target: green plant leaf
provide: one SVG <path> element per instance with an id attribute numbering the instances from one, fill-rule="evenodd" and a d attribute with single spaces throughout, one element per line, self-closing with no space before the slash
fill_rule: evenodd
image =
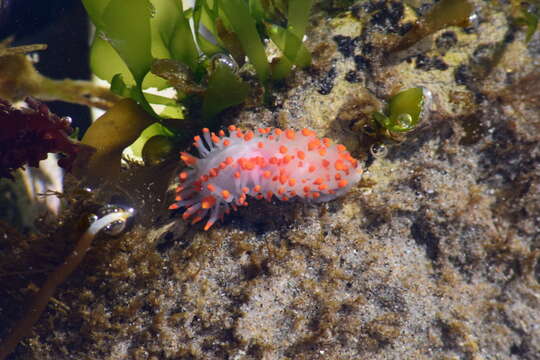
<path id="1" fill-rule="evenodd" d="M 122 58 L 133 75 L 138 84 L 142 84 L 144 77 L 149 70 L 152 62 L 150 25 L 151 9 L 147 0 L 130 0 L 129 6 L 126 6 L 126 2 L 122 0 L 110 0 L 101 17 L 102 22 L 102 28 L 98 28 L 98 31 L 103 31 L 107 37 L 109 42 Z"/>
<path id="2" fill-rule="evenodd" d="M 398 132 L 404 132 L 412 130 L 419 122 L 424 102 L 423 88 L 412 88 L 401 92 L 391 98 L 389 104 L 389 117 L 388 115 L 389 123 L 388 130 Z"/>
<path id="3" fill-rule="evenodd" d="M 110 0 L 106 3 L 102 0 L 82 0 L 96 26 L 96 39 L 102 39 L 94 42 L 95 46 L 93 63 L 107 80 L 112 81 L 113 77 L 119 73 L 123 75 L 123 81 L 133 78 L 136 85 L 129 92 L 131 98 L 137 101 L 146 111 L 155 116 L 155 114 L 142 93 L 142 86 L 153 60 L 151 52 L 151 40 L 150 19 L 152 15 L 151 3 L 146 0 L 130 0 L 128 7 L 124 0 Z M 150 86 L 162 87 L 164 80 L 151 75 L 146 82 Z M 118 58 L 122 59 L 129 72 L 126 72 Z M 113 66 L 108 67 L 109 56 L 113 61 Z M 112 49 L 116 50 L 117 56 L 113 55 Z"/>
<path id="4" fill-rule="evenodd" d="M 169 43 L 175 29 L 178 19 L 181 15 L 181 8 L 175 0 L 150 0 L 152 5 L 154 8 L 153 15 L 150 19 L 151 39 L 151 52 L 153 57 L 157 59 L 170 58 Z"/>
<path id="5" fill-rule="evenodd" d="M 536 14 L 524 8 L 522 12 L 523 16 L 516 19 L 517 24 L 521 25 L 525 25 L 527 27 L 526 36 L 526 40 L 527 44 L 529 42 L 536 31 L 538 27 L 539 18 Z"/>
<path id="6" fill-rule="evenodd" d="M 142 150 L 147 140 L 154 136 L 161 135 L 169 137 L 174 137 L 175 134 L 166 127 L 159 123 L 156 122 L 151 125 L 145 128 L 135 142 L 132 143 L 129 147 L 133 155 L 140 158 L 142 157 Z"/>
<path id="7" fill-rule="evenodd" d="M 258 34 L 255 21 L 249 13 L 249 9 L 243 0 L 228 0 L 219 2 L 219 4 L 231 26 L 233 30 L 236 34 L 245 52 L 256 71 L 260 81 L 265 84 L 270 74 L 270 66 L 267 59 L 264 46 Z"/>
<path id="8" fill-rule="evenodd" d="M 111 0 L 82 0 L 82 2 L 93 23 L 98 27 L 102 26 L 101 17 L 103 12 Z"/>
<path id="9" fill-rule="evenodd" d="M 121 74 L 125 82 L 132 85 L 135 85 L 135 81 L 130 71 L 125 63 L 115 50 L 109 43 L 98 36 L 96 36 L 93 41 L 90 51 L 90 66 L 94 74 L 101 79 L 111 82 L 113 78 L 116 74 Z"/>
<path id="10" fill-rule="evenodd" d="M 271 39 L 282 52 L 285 57 L 290 61 L 300 67 L 305 67 L 310 65 L 311 61 L 311 56 L 309 52 L 305 47 L 300 38 L 290 31 L 277 25 L 269 25 L 267 27 L 268 33 Z"/>
<path id="11" fill-rule="evenodd" d="M 184 14 L 181 1 L 175 3 L 176 5 L 178 14 L 168 44 L 173 59 L 180 61 L 189 66 L 194 73 L 198 72 L 199 63 L 198 62 L 199 54 L 187 18 L 184 17 Z"/>
<path id="12" fill-rule="evenodd" d="M 282 52 L 283 56 L 279 59 L 272 62 L 272 78 L 276 80 L 282 79 L 289 75 L 293 65 L 295 65 L 301 68 L 311 65 L 311 55 L 299 38 L 289 31 L 276 25 L 267 25 L 267 33 L 269 34 L 270 38 Z"/>
<path id="13" fill-rule="evenodd" d="M 224 65 L 218 65 L 210 77 L 207 90 L 203 102 L 202 110 L 203 118 L 207 121 L 211 119 L 226 108 L 242 103 L 249 93 L 249 86 L 244 82 L 228 67 Z"/>
<path id="14" fill-rule="evenodd" d="M 312 0 L 293 0 L 288 2 L 288 7 L 287 14 L 288 22 L 287 29 L 293 34 L 301 41 L 305 33 L 309 18 L 311 8 L 312 4 Z"/>

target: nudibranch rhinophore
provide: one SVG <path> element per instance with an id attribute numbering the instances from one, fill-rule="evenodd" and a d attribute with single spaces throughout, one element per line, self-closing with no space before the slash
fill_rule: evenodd
<path id="1" fill-rule="evenodd" d="M 304 129 L 297 131 L 291 129 L 283 130 L 276 128 L 260 128 L 255 131 L 242 131 L 231 124 L 228 135 L 222 130 L 215 134 L 204 128 L 202 136 L 195 136 L 193 145 L 198 149 L 200 159 L 183 151 L 180 157 L 188 167 L 179 174 L 180 184 L 177 188 L 175 202 L 168 209 L 186 208 L 182 218 L 187 219 L 193 216 L 192 224 L 202 220 L 208 215 L 209 219 L 204 227 L 206 231 L 224 214 L 228 214 L 231 208 L 236 211 L 239 206 L 247 206 L 247 196 L 270 200 L 275 196 L 281 200 L 286 201 L 295 196 L 316 201 L 329 201 L 348 192 L 361 179 L 362 171 L 357 160 L 353 158 L 343 145 L 334 143 L 328 138 L 319 139 L 312 130 Z"/>

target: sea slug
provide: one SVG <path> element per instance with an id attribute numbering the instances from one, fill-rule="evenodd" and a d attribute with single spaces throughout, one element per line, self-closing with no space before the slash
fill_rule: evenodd
<path id="1" fill-rule="evenodd" d="M 229 213 L 231 208 L 236 211 L 238 206 L 247 206 L 247 196 L 263 199 L 271 200 L 273 196 L 285 201 L 296 196 L 316 201 L 328 201 L 344 194 L 361 179 L 362 171 L 357 160 L 353 158 L 343 145 L 334 143 L 328 138 L 319 139 L 312 130 L 304 129 L 297 131 L 291 129 L 283 130 L 276 128 L 260 128 L 255 131 L 242 131 L 231 124 L 228 137 L 222 129 L 217 135 L 204 128 L 202 136 L 195 136 L 193 145 L 199 150 L 200 158 L 182 151 L 180 158 L 188 167 L 179 174 L 180 184 L 177 188 L 175 202 L 168 209 L 186 208 L 182 218 L 187 219 L 193 216 L 192 223 L 197 223 L 209 215 L 209 219 L 204 227 L 206 231 L 222 216 Z"/>

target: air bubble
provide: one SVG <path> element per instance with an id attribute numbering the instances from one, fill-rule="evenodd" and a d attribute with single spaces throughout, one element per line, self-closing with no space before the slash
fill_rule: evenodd
<path id="1" fill-rule="evenodd" d="M 102 231 L 103 232 L 108 235 L 113 236 L 119 235 L 119 234 L 125 230 L 126 226 L 126 221 L 124 220 L 117 220 L 106 226 Z"/>
<path id="2" fill-rule="evenodd" d="M 218 66 L 223 65 L 229 68 L 233 73 L 237 73 L 239 69 L 239 67 L 235 60 L 230 56 L 226 54 L 220 53 L 218 53 L 211 57 L 211 67 L 213 72 L 217 67 Z"/>
<path id="3" fill-rule="evenodd" d="M 376 158 L 382 158 L 386 156 L 388 152 L 388 149 L 386 145 L 382 143 L 374 143 L 370 148 L 370 153 Z"/>
<path id="4" fill-rule="evenodd" d="M 397 125 L 404 128 L 411 128 L 413 125 L 413 120 L 411 115 L 407 113 L 404 113 L 400 114 L 396 117 Z"/>

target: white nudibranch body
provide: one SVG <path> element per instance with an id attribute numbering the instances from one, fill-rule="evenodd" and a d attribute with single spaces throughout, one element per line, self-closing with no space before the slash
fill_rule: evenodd
<path id="1" fill-rule="evenodd" d="M 208 230 L 219 218 L 240 206 L 247 206 L 247 196 L 270 200 L 275 196 L 281 200 L 285 201 L 295 196 L 316 201 L 329 201 L 348 192 L 361 178 L 362 171 L 357 160 L 353 158 L 343 145 L 334 143 L 328 138 L 319 139 L 312 130 L 304 129 L 300 131 L 265 128 L 260 128 L 256 132 L 239 130 L 230 125 L 228 137 L 223 130 L 216 134 L 212 133 L 207 129 L 203 129 L 203 136 L 194 136 L 194 145 L 198 150 L 200 159 L 187 153 L 181 153 L 181 158 L 189 168 L 179 174 L 180 184 L 177 189 L 176 202 L 169 207 L 171 209 L 186 208 L 182 218 L 187 219 L 193 216 L 192 222 L 196 223 L 209 216 L 204 229 Z"/>

